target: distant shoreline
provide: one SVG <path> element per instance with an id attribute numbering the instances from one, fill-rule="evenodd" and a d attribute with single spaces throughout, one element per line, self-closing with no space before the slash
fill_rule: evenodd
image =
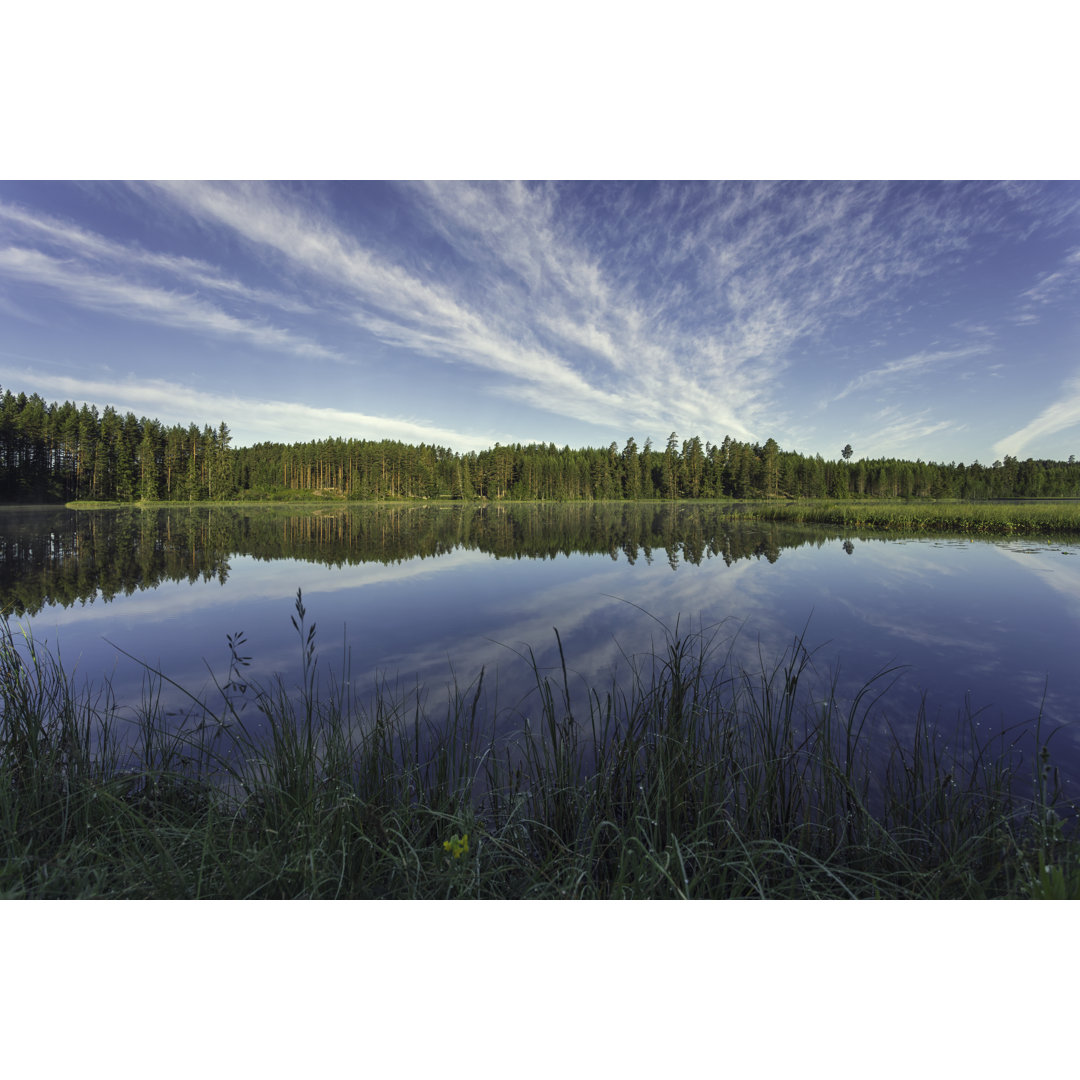
<path id="1" fill-rule="evenodd" d="M 864 499 L 790 499 L 748 500 L 726 499 L 509 500 L 429 498 L 357 500 L 338 495 L 299 499 L 245 499 L 214 501 L 109 502 L 84 500 L 53 504 L 33 504 L 37 509 L 60 508 L 77 511 L 136 509 L 140 510 L 236 508 L 309 511 L 314 509 L 413 508 L 477 508 L 522 509 L 532 506 L 652 505 L 673 507 L 721 506 L 736 520 L 825 525 L 875 531 L 955 532 L 978 535 L 1057 535 L 1080 534 L 1080 500 L 1074 498 L 967 500 Z M 0 509 L 29 509 L 31 504 L 0 504 Z"/>

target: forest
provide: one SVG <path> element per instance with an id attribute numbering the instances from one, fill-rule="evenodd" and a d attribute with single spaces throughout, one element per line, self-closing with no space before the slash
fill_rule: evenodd
<path id="1" fill-rule="evenodd" d="M 228 425 L 165 425 L 157 420 L 90 405 L 60 404 L 6 389 L 0 402 L 0 502 L 28 504 L 85 500 L 115 502 L 269 500 L 332 498 L 363 501 L 432 499 L 540 501 L 755 498 L 1080 498 L 1080 463 L 1006 457 L 989 465 L 887 458 L 852 460 L 849 445 L 834 460 L 782 450 L 774 439 L 749 444 L 726 436 L 718 443 L 671 434 L 662 448 L 629 437 L 623 446 L 573 449 L 549 443 L 499 445 L 463 454 L 442 446 L 340 437 L 290 444 L 268 442 L 234 448 Z"/>

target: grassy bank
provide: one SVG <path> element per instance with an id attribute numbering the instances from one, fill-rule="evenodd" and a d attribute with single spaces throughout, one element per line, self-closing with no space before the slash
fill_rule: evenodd
<path id="1" fill-rule="evenodd" d="M 790 502 L 771 502 L 746 505 L 734 510 L 735 516 L 760 520 L 828 524 L 860 529 L 958 532 L 982 535 L 1039 535 L 1080 534 L 1080 503 L 1046 502 L 1014 503 L 974 503 L 945 500 L 928 501 L 886 500 L 797 500 Z"/>
<path id="2" fill-rule="evenodd" d="M 592 691 L 587 715 L 574 715 L 564 668 L 552 678 L 535 669 L 533 708 L 512 740 L 494 737 L 483 680 L 449 693 L 444 710 L 429 716 L 415 699 L 384 692 L 363 707 L 316 678 L 313 632 L 297 595 L 299 694 L 244 683 L 243 639 L 232 639 L 233 664 L 216 709 L 196 702 L 179 728 L 154 705 L 155 674 L 142 712 L 127 721 L 106 687 L 76 690 L 57 659 L 4 627 L 0 642 L 0 895 L 10 898 L 651 898 L 946 898 L 1080 896 L 1080 844 L 1038 731 L 1026 761 L 1009 740 L 978 746 L 970 730 L 947 754 L 922 715 L 910 740 L 871 747 L 864 727 L 889 681 L 885 672 L 844 709 L 802 693 L 813 663 L 798 640 L 774 668 L 751 673 L 718 664 L 708 636 L 669 634 L 664 650 L 617 687 Z"/>

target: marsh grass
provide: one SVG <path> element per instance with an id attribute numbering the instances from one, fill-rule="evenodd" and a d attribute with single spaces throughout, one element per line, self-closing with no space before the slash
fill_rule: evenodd
<path id="1" fill-rule="evenodd" d="M 735 515 L 761 520 L 827 524 L 877 530 L 943 531 L 986 535 L 1013 535 L 1080 534 L 1080 504 L 1073 502 L 973 503 L 956 500 L 829 500 L 823 499 L 752 504 L 734 511 Z"/>
<path id="2" fill-rule="evenodd" d="M 248 684 L 243 634 L 229 636 L 230 664 L 215 707 L 193 696 L 184 717 L 164 716 L 155 691 L 168 676 L 148 669 L 148 692 L 136 717 L 125 716 L 107 690 L 76 689 L 57 658 L 4 625 L 0 641 L 0 894 L 9 897 L 194 898 L 943 898 L 1075 896 L 1080 888 L 1080 847 L 1037 722 L 984 746 L 974 740 L 975 723 L 947 751 L 921 710 L 911 737 L 880 746 L 866 734 L 895 673 L 884 669 L 843 707 L 799 637 L 778 662 L 736 671 L 709 631 L 665 630 L 662 646 L 646 660 L 626 656 L 629 673 L 606 688 L 574 693 L 560 641 L 558 668 L 545 673 L 529 653 L 536 691 L 509 711 L 492 704 L 483 679 L 449 688 L 445 710 L 432 716 L 420 691 L 385 685 L 363 703 L 352 692 L 345 657 L 338 677 L 318 678 L 315 635 L 298 592 L 293 622 L 299 645 L 300 686 Z"/>

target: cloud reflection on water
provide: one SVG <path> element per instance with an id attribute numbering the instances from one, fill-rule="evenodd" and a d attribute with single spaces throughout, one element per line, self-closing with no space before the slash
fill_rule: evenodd
<path id="1" fill-rule="evenodd" d="M 37 636 L 59 641 L 63 656 L 89 679 L 110 671 L 118 698 L 138 702 L 146 676 L 136 663 L 120 657 L 104 639 L 162 669 L 183 686 L 212 696 L 229 669 L 226 635 L 244 631 L 251 678 L 266 685 L 279 675 L 290 685 L 298 680 L 300 645 L 290 622 L 297 588 L 303 589 L 309 624 L 317 623 L 320 671 L 350 680 L 360 699 L 382 680 L 403 689 L 424 686 L 433 719 L 441 715 L 444 686 L 471 684 L 484 668 L 485 684 L 508 714 L 529 715 L 535 678 L 526 661 L 530 647 L 541 672 L 562 679 L 554 630 L 561 636 L 573 690 L 593 686 L 602 693 L 629 656 L 644 663 L 665 644 L 664 627 L 715 634 L 714 655 L 753 671 L 776 662 L 805 626 L 813 656 L 814 700 L 828 694 L 832 681 L 849 700 L 872 675 L 889 666 L 905 667 L 881 708 L 881 721 L 902 734 L 910 729 L 924 692 L 931 717 L 951 719 L 971 703 L 988 730 L 1033 717 L 1042 702 L 1047 723 L 1070 726 L 1058 741 L 1080 766 L 1073 712 L 1080 685 L 1073 656 L 1080 626 L 1080 559 L 1080 546 L 853 538 L 850 556 L 836 537 L 764 528 L 754 558 L 755 527 L 743 525 L 738 556 L 729 561 L 706 550 L 698 563 L 676 555 L 674 540 L 631 563 L 624 553 L 559 553 L 543 557 L 501 557 L 477 547 L 452 546 L 428 557 L 334 563 L 229 553 L 227 580 L 168 581 L 103 603 L 46 608 L 23 620 Z M 182 696 L 163 686 L 163 700 L 182 705 Z M 668 509 L 658 509 L 655 527 L 668 528 Z M 485 528 L 503 528 L 503 517 L 493 517 Z"/>

